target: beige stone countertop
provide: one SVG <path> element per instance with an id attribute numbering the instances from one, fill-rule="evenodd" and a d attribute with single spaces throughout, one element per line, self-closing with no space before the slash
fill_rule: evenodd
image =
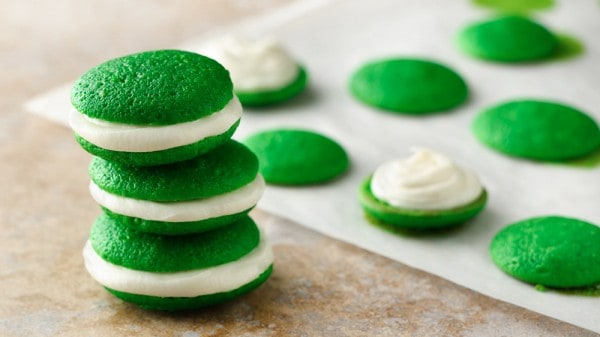
<path id="1" fill-rule="evenodd" d="M 93 219 L 101 212 L 87 192 L 87 167 L 90 157 L 77 146 L 70 130 L 24 112 L 23 102 L 54 86 L 73 79 L 90 67 L 109 58 L 146 49 L 165 48 L 198 36 L 212 28 L 276 8 L 293 0 L 107 1 L 2 1 L 0 15 L 0 62 L 2 69 L 0 80 L 0 247 L 0 336 L 394 336 L 596 336 L 590 332 L 479 294 L 439 278 L 313 232 L 290 222 L 259 211 L 252 212 L 274 240 L 275 272 L 263 286 L 248 295 L 217 307 L 182 313 L 148 312 L 114 298 L 88 276 L 83 266 L 81 251 Z"/>

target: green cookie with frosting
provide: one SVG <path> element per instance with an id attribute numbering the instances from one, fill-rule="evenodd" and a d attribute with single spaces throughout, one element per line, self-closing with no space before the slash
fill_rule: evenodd
<path id="1" fill-rule="evenodd" d="M 228 140 L 238 125 L 242 109 L 240 103 L 233 93 L 233 86 L 228 71 L 215 61 L 199 54 L 178 50 L 157 50 L 128 55 L 107 61 L 89 70 L 76 81 L 72 89 L 71 100 L 74 109 L 70 116 L 70 123 L 76 135 L 76 139 L 86 151 L 109 160 L 128 164 L 145 166 L 165 164 L 189 159 L 207 152 Z"/>
<path id="2" fill-rule="evenodd" d="M 372 221 L 400 228 L 412 230 L 424 230 L 445 228 L 457 225 L 463 223 L 479 214 L 485 207 L 487 200 L 487 192 L 483 190 L 478 198 L 471 202 L 465 205 L 448 209 L 427 210 L 415 209 L 409 209 L 396 207 L 376 198 L 371 191 L 371 175 L 364 180 L 360 186 L 358 196 L 358 200 L 368 218 Z"/>
<path id="3" fill-rule="evenodd" d="M 190 160 L 159 166 L 144 167 L 125 165 L 95 157 L 90 164 L 89 172 L 91 177 L 90 191 L 92 195 L 110 217 L 115 218 L 121 225 L 140 231 L 160 234 L 175 235 L 202 232 L 226 225 L 243 217 L 254 207 L 260 198 L 264 189 L 264 181 L 258 173 L 258 159 L 247 147 L 230 139 L 216 150 Z"/>
<path id="4" fill-rule="evenodd" d="M 93 278 L 103 285 L 118 297 L 149 309 L 166 310 L 191 309 L 220 303 L 245 293 L 257 287 L 267 279 L 272 269 L 273 258 L 270 246 L 253 221 L 248 216 L 228 226 L 204 233 L 181 236 L 168 236 L 143 233 L 129 229 L 106 215 L 101 215 L 92 226 L 89 242 L 84 250 L 86 267 Z"/>
<path id="5" fill-rule="evenodd" d="M 308 80 L 307 72 L 303 67 L 299 66 L 299 71 L 298 76 L 290 83 L 279 88 L 275 89 L 250 91 L 236 90 L 236 94 L 240 101 L 245 106 L 264 106 L 271 105 L 287 101 L 300 94 L 306 87 Z"/>

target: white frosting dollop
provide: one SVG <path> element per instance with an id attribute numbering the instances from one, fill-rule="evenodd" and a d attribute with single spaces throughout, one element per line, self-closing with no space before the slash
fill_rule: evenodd
<path id="1" fill-rule="evenodd" d="M 242 117 L 242 106 L 235 94 L 224 108 L 218 111 L 194 121 L 162 126 L 142 125 L 132 125 L 120 123 L 109 122 L 89 117 L 72 108 L 69 118 L 69 122 L 72 129 L 80 136 L 92 144 L 109 150 L 131 152 L 147 152 L 158 151 L 191 144 L 212 136 L 220 135 L 228 130 Z"/>
<path id="2" fill-rule="evenodd" d="M 97 203 L 115 213 L 147 220 L 170 222 L 180 222 L 197 221 L 239 213 L 256 205 L 265 189 L 265 183 L 260 173 L 252 182 L 233 191 L 209 198 L 176 202 L 159 202 L 135 199 L 119 196 L 105 191 L 91 181 L 89 187 L 92 196 Z"/>
<path id="3" fill-rule="evenodd" d="M 465 205 L 473 201 L 479 197 L 483 190 L 482 186 L 474 172 L 456 165 L 443 155 L 428 149 L 413 149 L 413 155 L 406 159 L 395 160 L 382 164 L 373 174 L 370 187 L 373 195 L 378 199 L 398 208 L 424 210 L 448 209 Z"/>
<path id="4" fill-rule="evenodd" d="M 202 269 L 170 273 L 158 273 L 135 270 L 116 265 L 104 260 L 95 252 L 90 242 L 86 242 L 83 252 L 85 267 L 93 278 L 102 285 L 115 290 L 134 294 L 163 297 L 192 297 L 230 291 L 249 283 L 266 271 L 273 262 L 273 254 L 271 246 L 261 231 L 261 237 L 259 245 L 249 253 L 236 261 L 217 266 Z"/>
<path id="5" fill-rule="evenodd" d="M 208 42 L 199 52 L 216 60 L 229 70 L 235 90 L 239 92 L 252 92 L 278 89 L 291 83 L 297 78 L 300 70 L 295 60 L 278 44 L 274 41 L 269 39 L 251 39 L 238 36 L 226 36 Z"/>

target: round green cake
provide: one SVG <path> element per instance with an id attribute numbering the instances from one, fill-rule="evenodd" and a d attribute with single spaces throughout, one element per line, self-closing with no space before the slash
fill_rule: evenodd
<path id="1" fill-rule="evenodd" d="M 256 133 L 242 141 L 258 156 L 261 174 L 268 183 L 284 185 L 301 185 L 323 183 L 338 177 L 349 168 L 349 159 L 343 148 L 337 143 L 328 137 L 311 131 L 294 129 L 273 129 Z"/>
<path id="2" fill-rule="evenodd" d="M 364 180 L 360 186 L 358 196 L 359 202 L 367 216 L 371 220 L 375 222 L 389 225 L 400 228 L 416 230 L 441 229 L 461 224 L 474 217 L 484 209 L 487 201 L 487 193 L 484 189 L 480 196 L 469 204 L 462 206 L 449 209 L 429 210 L 406 209 L 393 206 L 376 198 L 371 191 L 371 175 Z"/>
<path id="3" fill-rule="evenodd" d="M 91 230 L 90 241 L 93 251 L 107 264 L 116 266 L 118 272 L 123 269 L 126 275 L 131 270 L 163 275 L 161 279 L 175 275 L 182 272 L 201 271 L 240 261 L 257 249 L 261 240 L 261 235 L 256 225 L 248 216 L 234 223 L 219 229 L 204 233 L 181 236 L 168 236 L 143 233 L 126 228 L 104 214 L 98 217 Z M 173 310 L 192 309 L 223 302 L 248 292 L 263 283 L 272 272 L 272 260 L 267 260 L 266 265 L 258 271 L 253 279 L 235 288 L 220 292 L 186 297 L 162 297 L 143 294 L 147 290 L 142 287 L 139 292 L 130 292 L 114 289 L 104 284 L 111 293 L 118 297 L 148 309 Z M 102 269 L 86 260 L 86 265 L 92 276 L 101 278 Z M 144 282 L 136 277 L 127 283 Z"/>
<path id="4" fill-rule="evenodd" d="M 301 93 L 306 87 L 308 81 L 308 77 L 306 71 L 303 67 L 299 66 L 299 74 L 292 82 L 280 88 L 272 90 L 258 91 L 249 92 L 237 90 L 235 91 L 241 103 L 245 106 L 263 106 L 275 104 L 290 100 L 291 99 Z"/>
<path id="5" fill-rule="evenodd" d="M 466 53 L 483 59 L 500 62 L 526 62 L 542 60 L 551 57 L 558 47 L 559 42 L 556 36 L 542 25 L 523 16 L 511 15 L 473 24 L 461 31 L 457 41 L 460 48 Z"/>
<path id="6" fill-rule="evenodd" d="M 71 94 L 71 103 L 76 110 L 71 113 L 70 122 L 76 134 L 76 139 L 86 151 L 109 160 L 134 165 L 159 165 L 189 159 L 211 150 L 229 139 L 238 125 L 241 107 L 233 93 L 233 86 L 228 71 L 215 61 L 199 54 L 178 50 L 156 50 L 129 55 L 110 60 L 90 69 L 75 82 Z M 169 145 L 152 142 L 152 132 L 164 132 Z M 207 125 L 206 130 L 187 126 L 187 130 L 182 130 L 188 123 L 203 123 Z"/>
<path id="7" fill-rule="evenodd" d="M 472 128 L 475 135 L 481 142 L 498 151 L 514 156 L 538 160 L 559 161 L 571 159 L 587 155 L 600 147 L 600 129 L 593 119 L 581 111 L 559 103 L 536 100 L 516 100 L 497 105 L 484 110 L 475 118 Z"/>
<path id="8" fill-rule="evenodd" d="M 145 167 L 125 165 L 95 157 L 90 164 L 89 172 L 92 182 L 104 193 L 124 198 L 113 202 L 104 202 L 102 196 L 96 198 L 97 192 L 92 194 L 103 208 L 106 214 L 123 225 L 139 231 L 161 234 L 174 235 L 202 232 L 226 225 L 243 217 L 255 206 L 254 202 L 233 213 L 224 211 L 222 206 L 216 204 L 216 215 L 198 220 L 178 221 L 160 220 L 134 210 L 134 214 L 141 213 L 138 216 L 119 210 L 122 204 L 138 200 L 154 202 L 150 206 L 165 207 L 168 213 L 174 213 L 173 208 L 167 208 L 178 202 L 208 200 L 212 198 L 242 191 L 245 186 L 257 186 L 258 192 L 241 192 L 256 195 L 253 199 L 258 199 L 262 193 L 262 180 L 258 175 L 258 159 L 247 147 L 230 139 L 217 150 L 187 161 L 158 166 Z"/>
<path id="9" fill-rule="evenodd" d="M 374 107 L 394 112 L 410 114 L 423 114 L 448 110 L 456 107 L 465 102 L 468 96 L 468 89 L 464 80 L 453 70 L 442 64 L 422 59 L 395 58 L 372 61 L 360 67 L 352 76 L 350 80 L 350 91 L 352 95 L 362 102 Z"/>
<path id="10" fill-rule="evenodd" d="M 576 219 L 557 216 L 547 216 L 527 219 L 510 225 L 498 232 L 491 242 L 490 249 L 491 256 L 495 264 L 506 273 L 520 280 L 529 283 L 561 288 L 592 286 L 600 283 L 600 228 L 590 223 Z"/>

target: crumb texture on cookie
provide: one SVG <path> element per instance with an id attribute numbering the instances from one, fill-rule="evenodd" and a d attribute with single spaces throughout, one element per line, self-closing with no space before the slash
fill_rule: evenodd
<path id="1" fill-rule="evenodd" d="M 106 121 L 128 124 L 151 125 L 168 125 L 195 120 L 222 109 L 233 98 L 233 86 L 227 70 L 217 62 L 209 58 L 195 53 L 178 50 L 157 50 L 128 55 L 107 61 L 91 69 L 80 77 L 74 85 L 71 95 L 71 102 L 76 109 L 87 116 Z"/>
<path id="2" fill-rule="evenodd" d="M 557 216 L 547 216 L 527 219 L 510 225 L 498 232 L 491 242 L 490 249 L 491 256 L 496 265 L 505 272 L 518 279 L 529 283 L 561 288 L 590 286 L 600 283 L 600 227 L 581 220 Z"/>

